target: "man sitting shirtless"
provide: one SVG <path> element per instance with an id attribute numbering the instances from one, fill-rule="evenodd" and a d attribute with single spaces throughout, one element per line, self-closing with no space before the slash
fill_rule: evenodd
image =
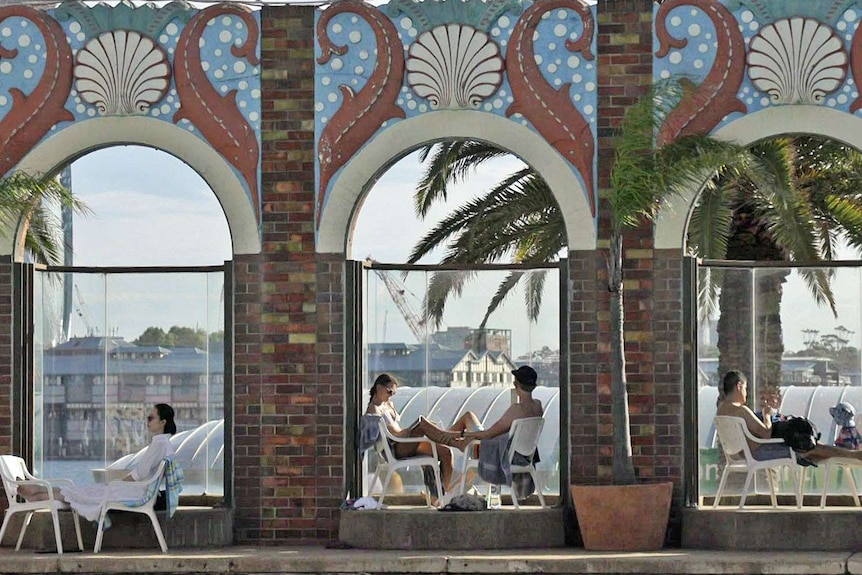
<path id="1" fill-rule="evenodd" d="M 740 417 L 745 420 L 747 428 L 755 437 L 766 439 L 771 437 L 774 408 L 769 405 L 764 405 L 762 411 L 762 417 L 758 417 L 746 404 L 748 388 L 747 379 L 740 371 L 733 370 L 726 373 L 722 382 L 724 397 L 718 404 L 716 415 Z M 804 452 L 804 457 L 815 462 L 832 457 L 852 458 L 862 461 L 862 451 L 855 451 L 827 445 L 818 444 L 812 449 Z M 749 442 L 752 455 L 756 460 L 766 460 L 787 456 L 787 446 L 783 444 L 764 444 Z"/>

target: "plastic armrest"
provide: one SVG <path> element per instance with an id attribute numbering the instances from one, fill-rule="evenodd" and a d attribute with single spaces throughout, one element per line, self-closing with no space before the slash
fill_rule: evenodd
<path id="1" fill-rule="evenodd" d="M 66 478 L 48 478 L 44 479 L 52 485 L 66 485 L 74 487 L 75 483 L 71 480 Z"/>
<path id="2" fill-rule="evenodd" d="M 780 438 L 761 438 L 757 437 L 749 430 L 747 425 L 743 424 L 742 427 L 743 431 L 747 438 L 754 442 L 763 444 L 780 443 L 784 443 L 784 440 Z"/>
<path id="3" fill-rule="evenodd" d="M 46 487 L 49 491 L 52 486 L 47 480 L 33 478 L 35 479 L 12 480 L 10 482 L 18 486 L 32 485 L 36 485 Z"/>

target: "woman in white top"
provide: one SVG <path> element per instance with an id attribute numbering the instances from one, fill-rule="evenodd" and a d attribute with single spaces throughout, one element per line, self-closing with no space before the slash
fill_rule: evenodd
<path id="1" fill-rule="evenodd" d="M 169 438 L 176 432 L 176 425 L 174 421 L 174 410 L 168 404 L 156 404 L 147 417 L 147 429 L 153 436 L 151 443 L 143 454 L 131 467 L 128 474 L 120 479 L 124 481 L 141 481 L 153 475 L 162 461 L 175 454 L 175 450 Z M 100 508 L 107 486 L 103 484 L 88 485 L 54 488 L 54 499 L 68 502 L 81 516 L 93 522 L 98 519 Z M 112 495 L 116 500 L 132 501 L 141 499 L 145 493 L 145 486 L 130 484 L 112 489 Z M 18 493 L 28 500 L 47 500 L 47 492 L 42 486 L 21 486 Z"/>

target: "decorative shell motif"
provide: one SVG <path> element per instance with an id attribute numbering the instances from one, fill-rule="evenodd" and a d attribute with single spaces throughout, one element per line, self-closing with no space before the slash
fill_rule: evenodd
<path id="1" fill-rule="evenodd" d="M 147 113 L 152 105 L 164 98 L 170 84 L 171 68 L 167 53 L 150 38 L 135 31 L 116 30 L 104 33 L 88 42 L 77 54 L 74 70 L 76 90 L 83 100 L 95 106 L 101 115 L 131 115 Z"/>
<path id="2" fill-rule="evenodd" d="M 848 57 L 843 41 L 830 27 L 814 19 L 797 17 L 777 21 L 764 27 L 751 41 L 747 58 L 749 76 L 757 89 L 768 94 L 775 104 L 817 104 L 822 102 L 825 96 L 839 88 L 844 82 L 847 73 Z"/>
<path id="3" fill-rule="evenodd" d="M 449 24 L 434 28 L 421 34 L 410 47 L 406 64 L 408 84 L 417 95 L 428 100 L 432 109 L 455 109 L 478 108 L 481 102 L 496 92 L 503 80 L 504 61 L 499 48 L 485 33 L 465 24 Z"/>

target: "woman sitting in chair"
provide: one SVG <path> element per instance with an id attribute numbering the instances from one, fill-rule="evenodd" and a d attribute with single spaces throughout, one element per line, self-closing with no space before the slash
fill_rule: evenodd
<path id="1" fill-rule="evenodd" d="M 174 456 L 175 450 L 169 438 L 176 432 L 173 408 L 166 404 L 156 404 L 147 417 L 147 427 L 153 438 L 145 453 L 131 467 L 128 474 L 121 478 L 124 481 L 140 481 L 151 477 L 156 471 L 163 460 Z M 91 521 L 98 520 L 101 506 L 107 487 L 104 483 L 89 485 L 54 488 L 54 499 L 65 501 L 83 517 Z M 145 494 L 145 487 L 137 484 L 131 484 L 112 491 L 118 500 L 129 501 L 140 500 Z M 31 501 L 47 499 L 47 493 L 44 487 L 27 485 L 19 488 L 18 494 Z"/>
<path id="2" fill-rule="evenodd" d="M 448 490 L 452 479 L 454 464 L 454 457 L 450 447 L 458 445 L 458 441 L 446 436 L 446 431 L 420 415 L 419 420 L 407 427 L 402 427 L 400 415 L 392 404 L 391 397 L 397 392 L 398 382 L 393 376 L 383 373 L 377 377 L 370 391 L 370 400 L 365 414 L 380 416 L 386 424 L 388 431 L 394 436 L 400 438 L 425 437 L 438 444 L 437 452 L 444 489 Z M 431 456 L 432 452 L 431 446 L 426 442 L 414 443 L 408 443 L 390 442 L 394 454 L 399 459 L 421 455 Z"/>

